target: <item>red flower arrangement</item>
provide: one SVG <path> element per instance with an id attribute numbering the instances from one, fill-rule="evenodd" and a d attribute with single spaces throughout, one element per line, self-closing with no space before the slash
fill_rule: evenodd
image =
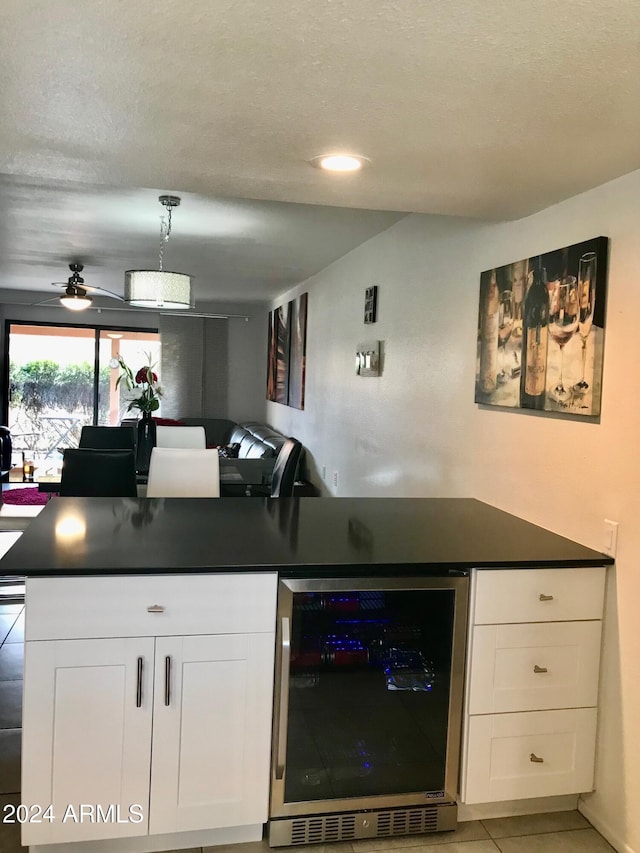
<path id="1" fill-rule="evenodd" d="M 116 383 L 116 388 L 123 382 L 128 391 L 141 390 L 140 395 L 129 400 L 127 411 L 137 407 L 140 411 L 150 413 L 157 410 L 160 404 L 160 399 L 163 395 L 162 389 L 158 382 L 158 375 L 152 370 L 151 354 L 147 354 L 148 364 L 140 368 L 134 376 L 133 372 L 126 364 L 119 354 L 118 359 L 122 372 Z"/>
<path id="2" fill-rule="evenodd" d="M 135 377 L 135 385 L 150 384 L 157 383 L 158 379 L 157 374 L 148 368 L 144 367 L 139 369 Z"/>

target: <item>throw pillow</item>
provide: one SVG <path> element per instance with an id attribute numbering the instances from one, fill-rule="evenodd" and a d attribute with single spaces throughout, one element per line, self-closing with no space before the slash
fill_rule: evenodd
<path id="1" fill-rule="evenodd" d="M 240 443 L 233 443 L 233 444 L 221 446 L 218 449 L 219 456 L 225 458 L 238 458 L 239 451 L 240 447 Z"/>
<path id="2" fill-rule="evenodd" d="M 157 425 L 166 426 L 184 426 L 185 422 L 181 420 L 168 418 L 157 417 L 153 416 L 153 420 Z"/>

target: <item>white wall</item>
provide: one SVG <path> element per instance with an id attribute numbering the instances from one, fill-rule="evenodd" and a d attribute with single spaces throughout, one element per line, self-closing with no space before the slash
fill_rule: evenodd
<path id="1" fill-rule="evenodd" d="M 248 421 L 261 421 L 265 419 L 266 354 L 267 350 L 267 317 L 268 307 L 264 304 L 251 303 L 243 307 L 242 312 L 250 315 L 248 320 L 233 318 L 228 319 L 228 385 L 227 390 L 228 418 L 237 422 Z"/>
<path id="2" fill-rule="evenodd" d="M 473 496 L 599 550 L 603 544 L 603 518 L 620 522 L 617 563 L 608 578 L 596 793 L 587 796 L 581 808 L 618 849 L 640 851 L 640 681 L 638 663 L 640 644 L 640 458 L 640 336 L 638 329 L 640 258 L 640 172 L 636 172 L 522 220 L 508 223 L 484 223 L 415 215 L 405 218 L 282 298 L 309 290 L 306 409 L 302 412 L 269 402 L 266 420 L 305 443 L 312 476 L 326 466 L 328 484 L 335 469 L 339 475 L 338 495 Z M 473 403 L 479 271 L 600 235 L 611 237 L 602 409 L 600 423 L 483 407 Z M 384 340 L 383 376 L 373 379 L 354 376 L 356 344 L 371 338 Z M 363 325 L 364 288 L 379 284 L 379 322 Z"/>

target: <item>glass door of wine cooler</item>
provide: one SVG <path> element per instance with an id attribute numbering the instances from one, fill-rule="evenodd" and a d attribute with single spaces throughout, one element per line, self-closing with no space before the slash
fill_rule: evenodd
<path id="1" fill-rule="evenodd" d="M 420 578 L 305 580 L 282 580 L 279 587 L 271 817 L 276 817 L 455 800 L 459 755 L 468 587 L 468 577 L 459 572 L 456 576 Z"/>

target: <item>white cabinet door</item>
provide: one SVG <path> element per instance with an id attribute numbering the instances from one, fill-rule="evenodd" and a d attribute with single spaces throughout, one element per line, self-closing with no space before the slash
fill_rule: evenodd
<path id="1" fill-rule="evenodd" d="M 274 633 L 156 638 L 154 738 L 151 784 L 150 833 L 154 834 L 261 823 L 267 821 L 274 641 Z"/>
<path id="2" fill-rule="evenodd" d="M 151 755 L 152 693 L 154 642 L 152 638 L 50 641 L 26 643 L 23 721 L 22 803 L 45 808 L 50 804 L 56 820 L 22 824 L 22 845 L 127 837 L 148 834 L 149 763 Z M 129 808 L 133 805 L 141 806 L 142 820 L 130 819 Z"/>

